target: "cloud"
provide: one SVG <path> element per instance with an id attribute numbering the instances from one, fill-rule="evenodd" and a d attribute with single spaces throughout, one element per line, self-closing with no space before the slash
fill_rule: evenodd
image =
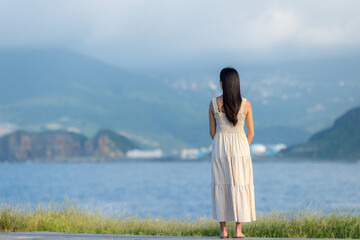
<path id="1" fill-rule="evenodd" d="M 255 19 L 244 25 L 244 32 L 246 37 L 244 43 L 252 48 L 261 50 L 268 49 L 276 45 L 290 41 L 293 41 L 300 27 L 300 20 L 296 13 L 291 10 L 275 9 L 268 9 L 261 13 Z"/>
<path id="2" fill-rule="evenodd" d="M 360 7 L 360 1 L 353 0 L 339 1 L 255 1 L 257 2 L 230 0 L 221 1 L 207 0 L 190 1 L 140 0 L 135 1 L 105 0 L 77 0 L 49 1 L 43 0 L 25 1 L 0 1 L 0 30 L 2 34 L 0 41 L 0 47 L 39 46 L 63 46 L 121 64 L 167 63 L 167 59 L 174 60 L 200 58 L 206 56 L 216 56 L 222 53 L 236 58 L 239 54 L 261 58 L 266 54 L 276 58 L 280 49 L 284 49 L 288 55 L 303 54 L 312 54 L 314 50 L 333 51 L 340 49 L 360 50 L 360 16 L 357 11 Z"/>

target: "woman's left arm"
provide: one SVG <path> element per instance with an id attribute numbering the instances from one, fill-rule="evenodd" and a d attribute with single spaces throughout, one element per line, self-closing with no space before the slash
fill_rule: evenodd
<path id="1" fill-rule="evenodd" d="M 249 109 L 246 115 L 246 120 L 247 135 L 246 135 L 249 145 L 250 145 L 254 136 L 254 130 L 253 117 L 253 113 L 251 104 L 249 100 L 245 103 L 248 105 L 248 109 Z"/>
<path id="2" fill-rule="evenodd" d="M 212 102 L 210 102 L 209 109 L 209 119 L 210 135 L 212 139 L 213 139 L 215 135 L 216 129 L 216 123 L 214 115 L 214 111 L 213 107 Z"/>

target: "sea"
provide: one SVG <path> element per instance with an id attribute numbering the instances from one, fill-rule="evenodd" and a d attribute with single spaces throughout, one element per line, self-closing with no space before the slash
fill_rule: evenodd
<path id="1" fill-rule="evenodd" d="M 99 211 L 105 216 L 123 217 L 125 218 L 135 216 L 142 218 L 153 217 L 160 217 L 166 219 L 188 219 L 211 218 L 211 164 L 211 160 L 145 161 L 129 161 L 106 163 L 37 163 L 33 162 L 15 163 L 0 162 L 0 204 L 10 204 L 19 208 L 23 207 L 35 209 L 36 207 L 63 206 L 73 204 L 88 211 Z M 339 211 L 359 213 L 360 201 L 360 162 L 288 161 L 265 161 L 253 161 L 253 169 L 256 212 L 268 213 L 274 211 L 290 210 L 292 211 L 307 210 L 325 213 L 332 211 Z"/>

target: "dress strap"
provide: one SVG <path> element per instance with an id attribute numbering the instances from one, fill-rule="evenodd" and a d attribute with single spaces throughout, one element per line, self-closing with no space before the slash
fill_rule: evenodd
<path id="1" fill-rule="evenodd" d="M 216 98 L 216 97 L 212 99 L 212 101 L 214 112 L 215 114 L 219 112 L 218 109 Z"/>
<path id="2" fill-rule="evenodd" d="M 242 101 L 239 112 L 243 114 L 244 109 L 246 102 L 247 99 L 243 97 L 242 96 Z"/>

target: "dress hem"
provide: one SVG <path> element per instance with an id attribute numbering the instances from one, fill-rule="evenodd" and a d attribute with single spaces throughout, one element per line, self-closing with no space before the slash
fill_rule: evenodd
<path id="1" fill-rule="evenodd" d="M 231 221 L 238 222 L 243 222 L 241 223 L 246 222 L 252 222 L 256 221 L 256 218 L 252 219 L 248 220 L 250 219 L 242 220 L 228 219 L 222 219 L 220 220 L 215 218 L 211 218 L 219 222 L 227 222 Z"/>

